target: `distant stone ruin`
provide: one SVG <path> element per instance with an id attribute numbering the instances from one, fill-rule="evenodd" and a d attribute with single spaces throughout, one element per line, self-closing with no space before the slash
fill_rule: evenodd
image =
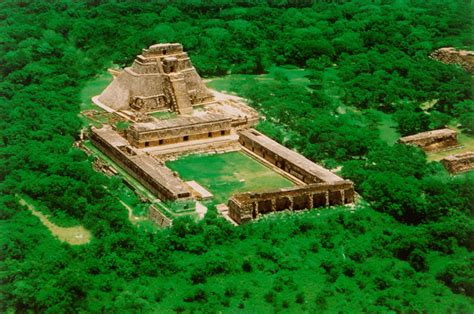
<path id="1" fill-rule="evenodd" d="M 430 58 L 441 62 L 447 64 L 456 64 L 460 66 L 472 74 L 474 74 L 474 51 L 458 50 L 452 47 L 446 47 L 436 50 L 430 54 Z"/>
<path id="2" fill-rule="evenodd" d="M 457 174 L 469 171 L 474 169 L 474 152 L 468 152 L 464 153 L 456 154 L 446 157 L 441 161 L 445 168 L 452 174 Z"/>
<path id="3" fill-rule="evenodd" d="M 119 117 L 127 126 L 119 131 L 115 125 L 106 125 L 100 128 L 91 127 L 90 138 L 92 143 L 134 178 L 162 200 L 193 199 L 213 198 L 213 195 L 192 181 L 186 183 L 177 174 L 165 166 L 164 161 L 183 154 L 232 151 L 241 150 L 295 182 L 297 186 L 291 188 L 257 193 L 252 192 L 236 194 L 229 199 L 229 209 L 221 212 L 228 219 L 238 223 L 246 222 L 267 213 L 288 209 L 295 210 L 324 206 L 350 204 L 354 201 L 353 182 L 345 180 L 251 128 L 258 122 L 258 113 L 237 97 L 208 90 L 197 73 L 180 44 L 155 44 L 144 51 L 135 60 L 132 66 L 121 71 L 117 70 L 110 71 L 115 78 L 101 94 L 92 99 L 110 115 Z M 173 222 L 156 207 L 151 207 L 148 216 L 162 226 L 168 226 Z M 170 118 L 163 118 L 162 113 L 168 114 L 174 112 Z"/>
<path id="4" fill-rule="evenodd" d="M 459 146 L 457 139 L 457 132 L 448 128 L 424 132 L 400 138 L 399 142 L 403 144 L 409 144 L 417 146 L 421 148 L 426 152 L 443 150 L 453 148 Z"/>

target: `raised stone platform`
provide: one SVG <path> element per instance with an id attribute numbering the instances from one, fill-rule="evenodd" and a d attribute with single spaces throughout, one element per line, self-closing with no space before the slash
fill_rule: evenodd
<path id="1" fill-rule="evenodd" d="M 424 132 L 400 138 L 399 142 L 403 144 L 408 144 L 417 146 L 428 152 L 431 151 L 437 151 L 457 147 L 459 144 L 457 140 L 457 132 L 448 128 Z"/>
<path id="2" fill-rule="evenodd" d="M 448 171 L 452 174 L 456 174 L 469 171 L 474 169 L 474 152 L 465 152 L 467 153 L 462 153 L 448 156 L 441 160 L 442 163 Z"/>

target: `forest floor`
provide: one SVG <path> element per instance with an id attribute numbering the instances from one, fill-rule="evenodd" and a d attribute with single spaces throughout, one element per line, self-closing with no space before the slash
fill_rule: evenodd
<path id="1" fill-rule="evenodd" d="M 48 217 L 35 208 L 35 206 L 21 197 L 19 200 L 20 205 L 25 206 L 31 211 L 34 216 L 38 217 L 45 227 L 46 227 L 50 230 L 52 234 L 56 236 L 60 241 L 66 242 L 72 245 L 81 245 L 89 243 L 91 239 L 91 233 L 86 229 L 82 226 L 68 227 L 60 227 L 50 221 Z"/>

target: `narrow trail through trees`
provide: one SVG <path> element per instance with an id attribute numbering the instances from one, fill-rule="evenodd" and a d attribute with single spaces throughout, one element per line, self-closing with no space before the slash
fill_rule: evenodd
<path id="1" fill-rule="evenodd" d="M 46 227 L 50 230 L 52 234 L 56 236 L 60 241 L 68 243 L 72 245 L 81 245 L 86 244 L 90 242 L 92 236 L 90 232 L 82 226 L 68 227 L 60 227 L 53 223 L 43 214 L 39 211 L 35 209 L 35 207 L 24 199 L 20 197 L 19 201 L 20 205 L 26 206 L 30 210 L 34 216 L 38 217 L 45 227 Z"/>

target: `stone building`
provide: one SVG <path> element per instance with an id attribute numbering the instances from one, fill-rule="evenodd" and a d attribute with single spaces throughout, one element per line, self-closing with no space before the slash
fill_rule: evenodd
<path id="1" fill-rule="evenodd" d="M 457 135 L 456 131 L 446 128 L 444 129 L 442 129 L 424 132 L 400 138 L 399 142 L 403 144 L 409 144 L 417 146 L 421 148 L 425 151 L 434 151 L 446 149 L 458 146 Z"/>
<path id="2" fill-rule="evenodd" d="M 228 206 L 229 208 L 229 215 L 233 220 L 239 224 L 244 223 L 257 218 L 264 214 L 286 210 L 294 211 L 328 206 L 349 204 L 354 202 L 354 191 L 352 182 L 347 180 L 327 183 L 316 183 L 271 191 L 261 192 L 251 192 L 234 194 L 229 200 Z"/>
<path id="3" fill-rule="evenodd" d="M 239 131 L 239 141 L 244 149 L 262 158 L 269 163 L 299 180 L 300 184 L 294 187 L 263 192 L 252 192 L 235 194 L 228 200 L 229 216 L 238 223 L 242 223 L 258 217 L 263 214 L 284 210 L 297 210 L 328 206 L 349 204 L 354 202 L 354 190 L 352 181 L 345 180 L 321 166 L 316 164 L 298 153 L 287 148 L 254 129 Z"/>
<path id="4" fill-rule="evenodd" d="M 468 171 L 474 169 L 474 152 L 468 152 L 464 153 L 456 154 L 446 157 L 441 161 L 445 168 L 452 174 L 456 174 Z"/>
<path id="5" fill-rule="evenodd" d="M 176 118 L 165 120 L 159 120 L 148 122 L 141 122 L 132 124 L 126 131 L 127 140 L 134 146 L 139 148 L 171 144 L 202 139 L 212 138 L 229 135 L 231 132 L 231 118 L 216 114 L 207 114 L 200 116 L 183 116 Z"/>
<path id="6" fill-rule="evenodd" d="M 444 47 L 434 51 L 434 52 L 430 54 L 430 58 L 441 62 L 447 64 L 456 64 L 460 66 L 472 74 L 474 74 L 474 51 L 462 50 L 458 50 L 452 47 Z"/>
<path id="7" fill-rule="evenodd" d="M 192 195 L 182 180 L 178 177 L 168 168 L 159 162 L 158 160 L 131 147 L 128 142 L 109 126 L 105 126 L 99 129 L 95 128 L 91 128 L 91 139 L 92 143 L 132 176 L 155 194 L 164 199 L 170 199 L 187 198 Z"/>
<path id="8" fill-rule="evenodd" d="M 272 164 L 297 178 L 303 182 L 308 184 L 326 182 L 333 182 L 342 180 L 341 178 L 325 168 L 318 165 L 294 151 L 287 148 L 259 132 L 254 129 L 247 129 L 249 130 L 244 130 L 239 133 L 239 141 L 243 147 L 266 160 Z"/>

